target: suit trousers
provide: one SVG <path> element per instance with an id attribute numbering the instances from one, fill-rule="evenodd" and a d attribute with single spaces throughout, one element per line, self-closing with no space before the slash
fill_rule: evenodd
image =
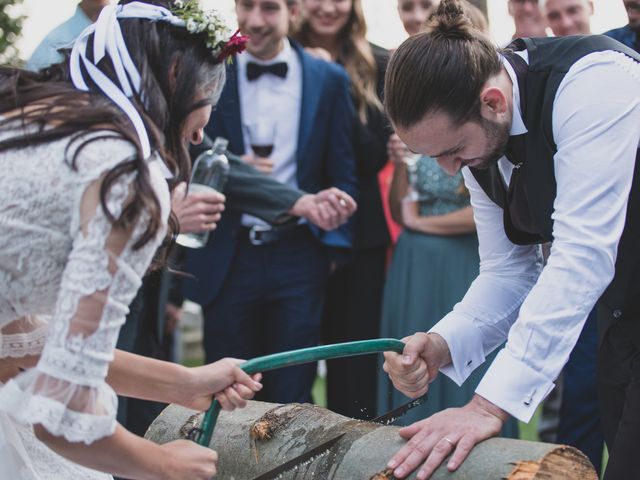
<path id="1" fill-rule="evenodd" d="M 599 350 L 597 372 L 603 431 L 609 452 L 609 459 L 604 478 L 606 480 L 618 480 L 636 478 L 640 475 L 640 329 L 638 324 L 640 318 L 631 318 L 612 322 L 612 312 L 601 306 L 598 311 L 599 326 L 601 326 L 601 340 Z"/>
<path id="2" fill-rule="evenodd" d="M 320 338 L 320 327 L 324 296 L 329 267 L 327 252 L 306 226 L 297 226 L 297 234 L 269 245 L 253 245 L 246 234 L 246 229 L 241 229 L 232 263 L 221 289 L 212 303 L 204 307 L 204 345 L 207 363 L 226 357 L 248 359 L 269 354 L 318 345 Z M 315 378 L 317 365 L 313 363 L 271 371 L 264 374 L 264 389 L 255 398 L 260 400 L 279 403 L 311 402 L 311 386 Z"/>

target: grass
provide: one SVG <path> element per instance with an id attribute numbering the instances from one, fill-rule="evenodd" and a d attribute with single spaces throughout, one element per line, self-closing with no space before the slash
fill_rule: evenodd
<path id="1" fill-rule="evenodd" d="M 191 358 L 190 359 L 186 359 L 181 362 L 183 366 L 191 368 L 191 367 L 195 367 L 202 366 L 203 364 L 203 359 Z"/>
<path id="2" fill-rule="evenodd" d="M 326 377 L 317 376 L 312 389 L 312 397 L 314 404 L 326 408 L 327 404 L 326 387 Z"/>
<path id="3" fill-rule="evenodd" d="M 529 423 L 518 422 L 519 428 L 519 437 L 521 440 L 536 441 L 540 441 L 539 436 L 537 430 L 537 425 L 541 412 L 541 408 L 538 408 L 534 414 L 534 415 Z"/>

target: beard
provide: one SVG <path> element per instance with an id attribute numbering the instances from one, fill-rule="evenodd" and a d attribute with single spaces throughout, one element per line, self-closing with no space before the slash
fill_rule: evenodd
<path id="1" fill-rule="evenodd" d="M 509 139 L 510 129 L 510 125 L 507 121 L 504 124 L 481 118 L 480 124 L 487 140 L 487 152 L 476 159 L 480 161 L 476 163 L 473 168 L 482 169 L 486 169 L 497 163 L 497 161 L 504 155 Z"/>

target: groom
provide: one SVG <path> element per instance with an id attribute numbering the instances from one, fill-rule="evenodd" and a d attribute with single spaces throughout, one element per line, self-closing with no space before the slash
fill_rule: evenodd
<path id="1" fill-rule="evenodd" d="M 227 71 L 227 83 L 206 131 L 210 137 L 222 136 L 229 139 L 229 149 L 284 184 L 313 192 L 334 186 L 354 197 L 356 186 L 352 139 L 353 109 L 349 93 L 348 77 L 341 67 L 311 57 L 287 37 L 289 26 L 300 13 L 297 0 L 236 0 L 236 10 L 239 28 L 251 38 L 246 52 L 236 58 Z M 251 217 L 232 210 L 233 204 L 204 249 L 191 252 L 187 261 L 187 270 L 194 275 L 194 281 L 186 281 L 185 295 L 202 306 L 205 319 L 204 342 L 207 363 L 225 356 L 250 358 L 271 353 L 316 345 L 319 341 L 324 292 L 330 265 L 346 255 L 351 245 L 351 234 L 348 225 L 332 231 L 322 231 L 308 224 L 296 223 L 270 227 Z M 315 375 L 315 365 L 305 365 L 269 373 L 265 378 L 264 400 L 281 403 L 310 401 L 310 391 Z M 247 125 L 262 122 L 276 124 L 273 152 L 265 158 L 256 156 L 246 135 Z"/>

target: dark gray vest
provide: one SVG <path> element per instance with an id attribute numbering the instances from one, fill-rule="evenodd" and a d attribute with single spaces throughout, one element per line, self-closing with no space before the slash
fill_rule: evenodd
<path id="1" fill-rule="evenodd" d="M 640 62 L 640 55 L 609 37 L 595 35 L 548 38 L 528 38 L 515 40 L 504 53 L 516 70 L 520 91 L 522 116 L 529 133 L 510 139 L 507 156 L 515 166 L 511 185 L 505 186 L 496 165 L 484 170 L 470 168 L 474 176 L 488 196 L 504 210 L 504 225 L 507 236 L 513 243 L 523 245 L 553 241 L 553 205 L 556 195 L 556 182 L 554 172 L 554 156 L 557 150 L 552 131 L 552 109 L 557 89 L 570 67 L 581 58 L 593 52 L 608 50 L 619 51 Z M 640 315 L 640 194 L 639 149 L 629 201 L 624 230 L 619 244 L 615 277 L 601 298 L 605 306 L 615 313 L 616 318 L 621 318 L 624 312 Z M 529 66 L 518 64 L 521 59 L 511 52 L 528 50 Z"/>

